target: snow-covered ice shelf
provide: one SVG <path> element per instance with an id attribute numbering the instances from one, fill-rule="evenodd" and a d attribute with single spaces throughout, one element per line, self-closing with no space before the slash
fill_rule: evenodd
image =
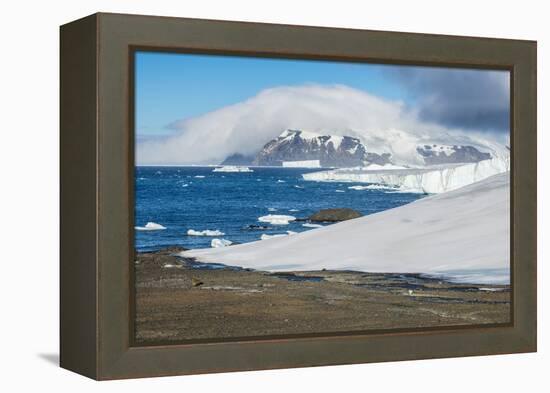
<path id="1" fill-rule="evenodd" d="M 221 263 L 269 271 L 309 270 L 332 269 L 363 271 L 438 274 L 452 278 L 454 272 L 460 271 L 461 278 L 471 272 L 476 282 L 485 283 L 495 282 L 495 270 L 507 272 L 509 268 L 510 254 L 510 201 L 509 172 L 505 172 L 453 191 L 427 197 L 397 208 L 289 236 L 280 237 L 217 249 L 202 249 L 183 252 L 185 257 L 193 257 L 202 262 Z M 503 282 L 503 275 L 499 273 L 499 283 Z"/>

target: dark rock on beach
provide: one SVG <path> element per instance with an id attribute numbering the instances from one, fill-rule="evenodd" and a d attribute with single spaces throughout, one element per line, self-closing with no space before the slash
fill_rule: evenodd
<path id="1" fill-rule="evenodd" d="M 137 254 L 135 268 L 135 336 L 137 343 L 183 342 L 187 340 L 216 340 L 228 338 L 275 336 L 294 334 L 330 333 L 360 331 L 507 323 L 510 319 L 510 287 L 505 285 L 455 284 L 418 274 L 372 273 L 330 270 L 271 273 L 216 264 L 205 264 L 177 255 L 184 249 L 172 249 Z"/>
<path id="2" fill-rule="evenodd" d="M 348 220 L 361 217 L 362 215 L 361 213 L 355 210 L 348 208 L 334 208 L 332 209 L 325 209 L 315 213 L 309 217 L 309 221 L 318 222 L 336 222 Z"/>

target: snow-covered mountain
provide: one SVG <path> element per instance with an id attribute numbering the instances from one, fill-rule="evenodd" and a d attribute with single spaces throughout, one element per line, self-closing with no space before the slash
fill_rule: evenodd
<path id="1" fill-rule="evenodd" d="M 482 152 L 472 146 L 452 145 L 454 146 L 444 145 L 438 145 L 435 144 L 431 145 L 417 146 L 417 151 L 424 159 L 425 165 L 451 164 L 452 163 L 473 163 L 493 158 L 489 152 Z"/>
<path id="2" fill-rule="evenodd" d="M 300 130 L 291 130 L 286 130 L 276 138 L 268 142 L 257 155 L 252 163 L 255 165 L 261 165 L 278 166 L 285 162 L 314 160 L 318 160 L 323 167 L 347 167 L 364 165 L 365 162 L 382 164 L 389 163 L 389 155 L 369 154 L 364 146 L 358 138 L 347 136 L 324 135 L 312 132 Z"/>
<path id="3" fill-rule="evenodd" d="M 473 163 L 509 155 L 504 146 L 481 139 L 463 135 L 439 134 L 428 133 L 424 134 L 394 130 L 378 133 L 351 131 L 347 133 L 338 132 L 315 132 L 288 128 L 277 137 L 267 142 L 254 157 L 234 154 L 226 158 L 222 164 L 234 164 L 238 161 L 238 165 L 280 166 L 287 162 L 311 161 L 316 160 L 324 167 L 334 167 L 343 168 L 368 166 L 372 164 L 381 165 L 404 165 L 410 167 L 420 167 L 436 165 Z"/>

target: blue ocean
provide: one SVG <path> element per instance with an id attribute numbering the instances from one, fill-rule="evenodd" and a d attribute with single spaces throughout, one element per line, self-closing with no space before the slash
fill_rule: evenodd
<path id="1" fill-rule="evenodd" d="M 313 229 L 303 226 L 304 221 L 290 221 L 288 225 L 274 225 L 257 221 L 260 217 L 268 215 L 286 215 L 302 219 L 322 209 L 333 208 L 352 208 L 366 215 L 403 205 L 422 197 L 422 194 L 395 192 L 377 189 L 350 188 L 358 185 L 365 186 L 357 183 L 315 182 L 303 180 L 302 175 L 319 169 L 255 167 L 252 172 L 226 173 L 213 171 L 213 167 L 153 167 L 141 166 L 135 168 L 135 227 L 144 227 L 149 221 L 161 225 L 164 230 L 136 230 L 135 246 L 138 251 L 152 251 L 171 246 L 180 246 L 190 249 L 211 247 L 211 241 L 215 238 L 228 240 L 234 243 L 244 243 L 259 240 L 262 234 L 270 235 L 285 234 L 289 231 L 300 232 Z M 188 236 L 188 230 L 200 231 L 209 230 L 223 232 L 222 236 Z"/>

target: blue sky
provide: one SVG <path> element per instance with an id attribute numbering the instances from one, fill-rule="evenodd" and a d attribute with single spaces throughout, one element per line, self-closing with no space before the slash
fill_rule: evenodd
<path id="1" fill-rule="evenodd" d="M 138 139 L 169 135 L 176 132 L 170 125 L 179 120 L 192 118 L 223 107 L 241 102 L 255 96 L 264 89 L 282 86 L 301 86 L 309 84 L 328 85 L 339 84 L 363 91 L 390 101 L 402 101 L 407 107 L 415 109 L 423 120 L 437 123 L 443 126 L 467 130 L 509 133 L 509 96 L 508 73 L 504 71 L 494 71 L 339 62 L 279 59 L 212 55 L 182 54 L 158 52 L 137 52 L 136 57 L 136 132 Z"/>
<path id="2" fill-rule="evenodd" d="M 411 101 L 415 98 L 401 83 L 390 77 L 392 69 L 396 70 L 401 67 L 385 65 L 280 59 L 252 58 L 226 56 L 137 52 L 136 57 L 136 125 L 138 135 L 156 135 L 172 132 L 167 126 L 176 120 L 188 118 L 206 113 L 221 107 L 237 103 L 253 96 L 264 89 L 272 87 L 313 83 L 320 84 L 341 84 L 367 91 L 372 94 L 395 100 Z"/>

